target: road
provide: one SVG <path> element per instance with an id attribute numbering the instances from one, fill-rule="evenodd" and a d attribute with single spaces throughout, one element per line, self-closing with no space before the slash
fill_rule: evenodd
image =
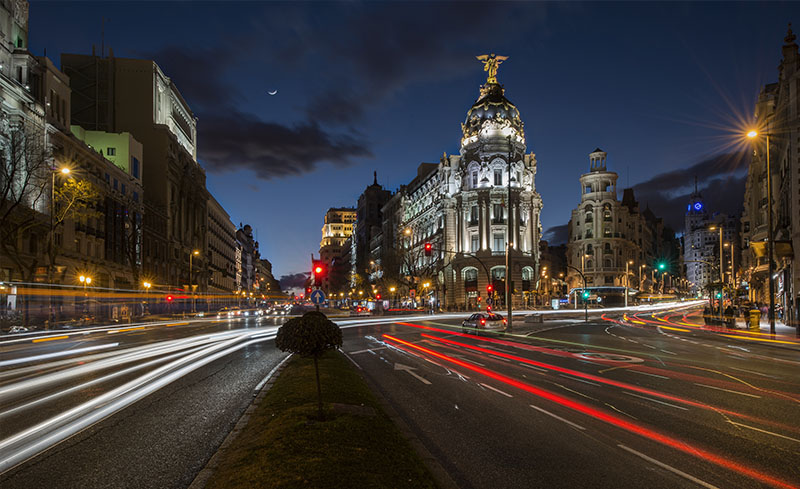
<path id="1" fill-rule="evenodd" d="M 549 314 L 542 326 L 530 326 L 516 320 L 514 337 L 463 335 L 457 315 L 338 320 L 345 335 L 344 349 L 460 487 L 798 487 L 800 477 L 795 459 L 800 451 L 800 375 L 800 346 L 795 339 L 703 329 L 692 311 L 674 308 L 663 310 L 594 312 L 590 324 Z M 0 484 L 4 489 L 21 487 L 187 487 L 247 407 L 257 386 L 285 355 L 275 349 L 273 339 L 280 320 L 209 319 L 183 322 L 135 325 L 2 338 L 0 347 Z"/>
<path id="2" fill-rule="evenodd" d="M 455 320 L 414 321 L 347 332 L 344 348 L 461 488 L 649 487 L 654 488 L 695 487 L 743 488 L 800 486 L 800 471 L 796 462 L 800 449 L 800 374 L 800 343 L 786 339 L 775 339 L 786 343 L 765 343 L 761 337 L 702 330 L 680 311 L 665 314 L 610 317 L 586 323 L 571 323 L 510 341 L 496 336 L 477 337 L 454 332 Z"/>

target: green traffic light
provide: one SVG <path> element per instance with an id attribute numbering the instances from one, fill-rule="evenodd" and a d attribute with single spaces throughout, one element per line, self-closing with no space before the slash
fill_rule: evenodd
<path id="1" fill-rule="evenodd" d="M 589 298 L 590 294 L 588 291 L 584 291 L 582 295 L 584 299 L 585 298 Z"/>
<path id="2" fill-rule="evenodd" d="M 664 270 L 666 268 L 666 264 L 662 262 L 663 263 L 659 263 L 658 266 L 659 270 Z"/>

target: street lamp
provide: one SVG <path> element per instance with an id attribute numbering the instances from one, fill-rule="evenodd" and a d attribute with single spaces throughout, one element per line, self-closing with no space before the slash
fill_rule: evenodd
<path id="1" fill-rule="evenodd" d="M 146 281 L 143 282 L 143 287 L 145 290 L 145 296 L 146 294 L 145 303 L 145 308 L 143 308 L 149 312 L 149 300 L 148 302 L 149 291 L 152 285 L 150 282 Z M 143 314 L 146 312 L 143 309 Z"/>
<path id="2" fill-rule="evenodd" d="M 52 274 L 52 268 L 53 264 L 50 260 L 50 257 L 53 256 L 55 216 L 55 180 L 56 174 L 68 175 L 71 171 L 68 167 L 64 167 L 60 168 L 51 168 L 51 189 L 50 212 L 50 226 L 48 255 L 48 265 L 47 269 L 48 275 L 48 282 L 50 287 L 53 281 Z M 49 296 L 49 311 L 48 326 L 54 317 L 52 298 L 52 292 Z"/>
<path id="3" fill-rule="evenodd" d="M 198 256 L 201 252 L 198 250 L 193 250 L 189 257 L 189 286 L 191 290 L 192 296 L 192 312 L 195 313 L 195 296 L 194 292 L 195 290 L 192 277 L 193 275 L 193 256 Z"/>
<path id="4" fill-rule="evenodd" d="M 719 229 L 719 253 L 720 257 L 719 268 L 719 273 L 720 287 L 721 291 L 719 308 L 720 310 L 720 321 L 723 322 L 723 307 L 724 293 L 723 289 L 724 279 L 723 256 L 723 228 L 722 224 L 709 227 L 709 230 L 713 231 Z"/>
<path id="5" fill-rule="evenodd" d="M 80 275 L 79 280 L 83 286 L 84 294 L 84 315 L 88 315 L 88 298 L 86 286 L 91 284 L 92 280 L 90 276 Z"/>
<path id="6" fill-rule="evenodd" d="M 625 278 L 624 302 L 625 309 L 626 308 L 628 307 L 628 299 L 629 277 L 629 265 L 634 264 L 633 260 L 628 260 L 630 261 L 626 261 Z"/>
<path id="7" fill-rule="evenodd" d="M 775 296 L 774 277 L 773 246 L 774 237 L 772 199 L 771 173 L 770 162 L 770 139 L 771 133 L 765 132 L 766 153 L 767 195 L 768 221 L 768 233 L 767 242 L 769 294 L 769 311 L 768 315 L 770 326 L 770 333 L 775 335 Z M 754 139 L 760 134 L 755 130 L 751 130 L 747 134 L 747 138 Z"/>

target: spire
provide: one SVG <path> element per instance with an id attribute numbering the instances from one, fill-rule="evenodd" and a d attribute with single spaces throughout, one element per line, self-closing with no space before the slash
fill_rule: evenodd
<path id="1" fill-rule="evenodd" d="M 796 39 L 796 37 L 793 33 L 792 29 L 791 28 L 791 23 L 789 23 L 788 26 L 788 30 L 787 35 L 784 40 L 787 45 L 789 45 L 793 43 Z"/>
<path id="2" fill-rule="evenodd" d="M 374 171 L 374 181 L 373 185 L 378 185 L 377 180 L 377 171 Z"/>

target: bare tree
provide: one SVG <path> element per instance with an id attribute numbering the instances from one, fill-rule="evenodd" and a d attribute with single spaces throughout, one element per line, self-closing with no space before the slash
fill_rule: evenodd
<path id="1" fill-rule="evenodd" d="M 52 157 L 45 143 L 45 133 L 42 127 L 32 122 L 20 119 L 10 122 L 4 113 L 0 123 L 0 245 L 3 257 L 10 259 L 25 281 L 31 280 L 39 259 L 39 253 L 21 253 L 22 237 L 25 232 L 31 233 L 36 228 L 46 229 L 48 219 L 44 213 L 47 206 L 47 191 L 49 186 Z M 23 255 L 30 255 L 27 260 Z"/>

